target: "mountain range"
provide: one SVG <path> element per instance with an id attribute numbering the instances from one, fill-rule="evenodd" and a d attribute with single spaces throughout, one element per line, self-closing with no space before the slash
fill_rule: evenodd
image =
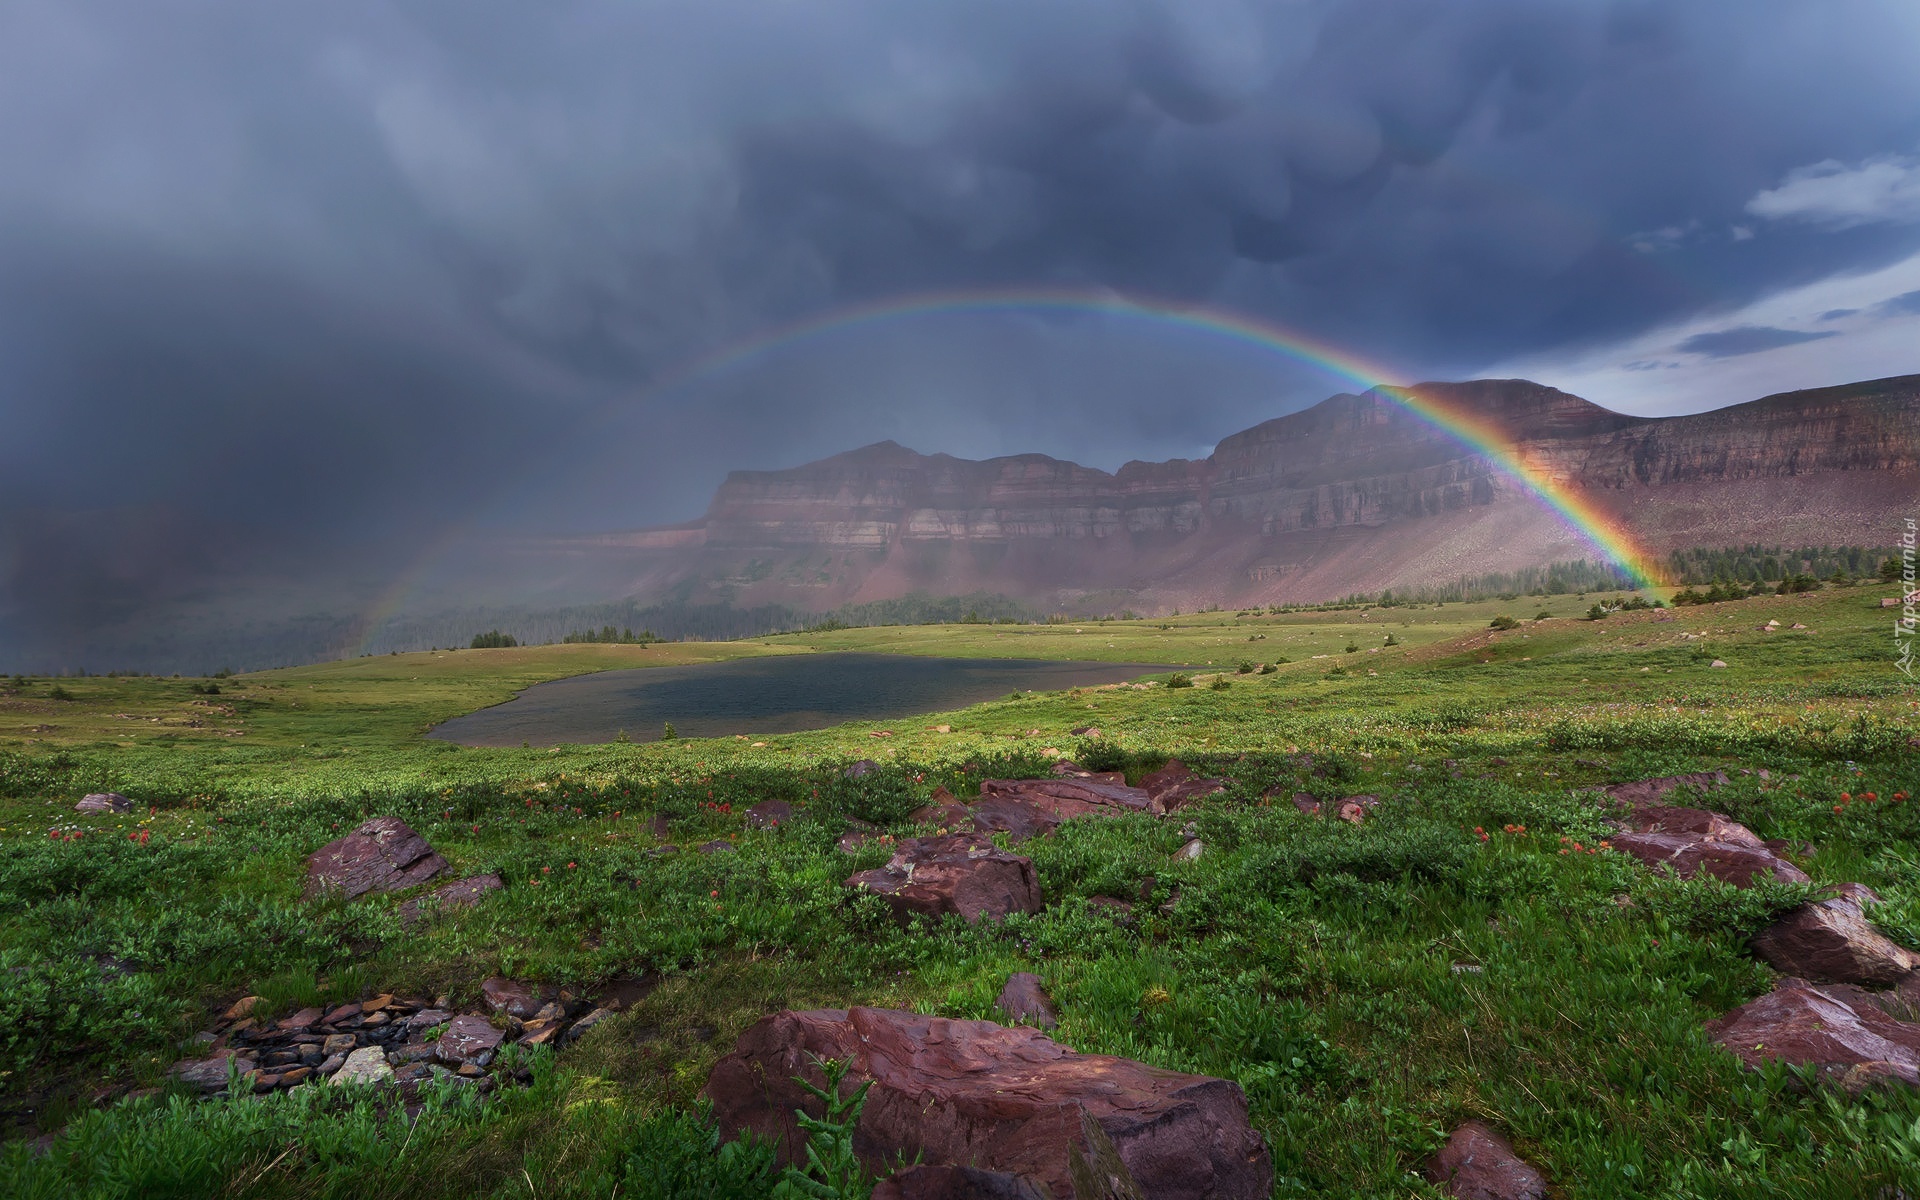
<path id="1" fill-rule="evenodd" d="M 686 603 L 779 604 L 812 611 L 908 594 L 1000 593 L 1051 608 L 1234 606 L 1320 599 L 1599 556 L 1594 545 L 1486 453 L 1378 390 L 1337 396 L 1222 439 L 1207 459 L 1128 463 L 1111 473 L 1035 453 L 972 461 L 881 442 L 790 469 L 731 473 L 699 520 L 679 525 L 519 545 L 519 564 L 633 596 Z M 1551 487 L 1655 557 L 1693 546 L 1893 544 L 1920 496 L 1920 374 L 1776 395 L 1695 415 L 1636 418 L 1524 379 L 1418 384 L 1412 392 L 1492 427 Z"/>

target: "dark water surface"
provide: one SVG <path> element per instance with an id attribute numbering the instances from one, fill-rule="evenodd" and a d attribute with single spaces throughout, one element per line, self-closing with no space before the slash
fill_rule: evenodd
<path id="1" fill-rule="evenodd" d="M 1021 690 L 1053 690 L 1118 682 L 1179 668 L 1167 665 L 1010 659 L 972 659 L 860 653 L 830 653 L 761 657 L 706 664 L 599 672 L 535 685 L 508 702 L 447 721 L 430 732 L 429 737 L 475 746 L 610 743 L 623 729 L 635 741 L 657 740 L 670 721 L 680 736 L 703 737 L 794 732 L 829 727 L 849 720 L 889 720 L 961 708 Z"/>

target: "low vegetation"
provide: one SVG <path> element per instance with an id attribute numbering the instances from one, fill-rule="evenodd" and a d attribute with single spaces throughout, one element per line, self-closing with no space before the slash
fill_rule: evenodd
<path id="1" fill-rule="evenodd" d="M 13 679 L 0 686 L 0 1080 L 10 1140 L 0 1150 L 0 1191 L 19 1196 L 739 1196 L 860 1194 L 867 1185 L 819 1132 L 823 1168 L 796 1182 L 761 1145 L 721 1142 L 697 1099 L 711 1065 L 765 1012 L 864 1003 L 985 1019 L 1010 971 L 1039 973 L 1058 1007 L 1064 1044 L 1238 1080 L 1273 1151 L 1278 1196 L 1437 1196 L 1412 1171 L 1464 1117 L 1498 1124 L 1567 1197 L 1864 1197 L 1920 1187 L 1920 1094 L 1905 1088 L 1848 1096 L 1782 1068 L 1751 1072 L 1705 1038 L 1700 1024 L 1770 986 L 1745 939 L 1820 885 L 1859 880 L 1883 897 L 1874 919 L 1898 937 L 1920 936 L 1920 702 L 1900 674 L 1873 594 L 1834 588 L 1677 609 L 1623 606 L 1590 623 L 1570 596 L 1523 622 L 1501 604 L 1011 626 L 983 624 L 830 630 L 732 643 L 560 645 L 381 656 L 221 679 L 214 695 L 184 679 Z M 544 679 L 589 670 L 838 649 L 1180 663 L 1164 686 L 1024 694 L 965 710 L 808 733 L 476 751 L 422 739 L 429 725 Z M 471 1001 L 495 973 L 584 989 L 639 976 L 659 986 L 572 1047 L 525 1055 L 526 1085 L 489 1096 L 429 1090 L 418 1119 L 350 1088 L 201 1101 L 167 1081 L 167 1069 L 225 1004 L 254 993 L 269 1012 L 390 991 Z M 937 786 L 964 797 L 985 777 L 1042 775 L 1058 754 L 1136 779 L 1175 755 L 1231 785 L 1184 814 L 1208 852 L 1183 858 L 1179 823 L 1142 816 L 1079 819 L 1026 844 L 1049 903 L 998 924 L 900 927 L 841 881 L 888 858 L 883 842 L 845 853 L 834 842 L 854 819 L 898 833 Z M 1599 846 L 1610 832 L 1595 784 L 1716 768 L 1730 776 L 1711 804 L 1766 837 L 1813 844 L 1809 884 L 1748 889 L 1662 878 Z M 391 897 L 309 902 L 301 894 L 306 855 L 369 815 L 400 816 L 465 874 L 498 871 L 508 886 L 474 907 L 405 929 Z M 1362 825 L 1303 816 L 1293 793 L 1390 799 Z M 726 840 L 736 853 L 657 855 L 656 815 L 680 845 Z M 785 799 L 801 818 L 770 830 L 747 825 L 747 807 Z M 79 796 L 110 789 L 135 799 L 131 813 L 75 813 Z"/>

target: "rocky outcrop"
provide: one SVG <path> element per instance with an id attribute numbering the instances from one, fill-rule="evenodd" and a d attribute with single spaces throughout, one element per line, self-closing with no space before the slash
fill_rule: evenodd
<path id="1" fill-rule="evenodd" d="M 1869 889 L 1849 884 L 1850 893 L 1801 906 L 1751 939 L 1752 948 L 1759 957 L 1783 973 L 1815 981 L 1890 987 L 1908 978 L 1920 963 L 1920 957 L 1894 943 L 1874 928 L 1864 915 L 1861 901 L 1878 899 Z"/>
<path id="2" fill-rule="evenodd" d="M 849 1060 L 844 1090 L 872 1081 L 854 1136 L 855 1152 L 876 1170 L 917 1155 L 928 1166 L 963 1166 L 1039 1181 L 1056 1197 L 1074 1196 L 1069 1165 L 1074 1152 L 1086 1153 L 1083 1113 L 1097 1125 L 1145 1196 L 1175 1200 L 1264 1200 L 1273 1185 L 1268 1148 L 1248 1124 L 1245 1094 L 1231 1081 L 1158 1069 L 1131 1060 L 1072 1052 L 1034 1029 L 868 1008 L 779 1013 L 763 1019 L 740 1037 L 736 1050 L 714 1066 L 706 1090 L 725 1136 L 748 1130 L 773 1140 L 787 1162 L 797 1159 L 803 1140 L 793 1113 L 798 1108 L 819 1116 L 820 1104 L 795 1079 L 823 1085 L 820 1059 Z"/>
<path id="3" fill-rule="evenodd" d="M 981 797 L 1011 797 L 1047 806 L 1060 817 L 1074 816 L 1101 810 L 1154 812 L 1154 798 L 1148 790 L 1095 778 L 1056 777 L 1045 779 L 993 779 L 981 781 Z"/>
<path id="4" fill-rule="evenodd" d="M 1706 1024 L 1708 1036 L 1752 1067 L 1775 1060 L 1818 1067 L 1824 1076 L 1845 1085 L 1851 1071 L 1855 1086 L 1892 1078 L 1920 1083 L 1920 1025 L 1901 1021 L 1858 995 L 1839 988 L 1820 988 L 1798 978 L 1782 977 L 1773 990 Z"/>
<path id="5" fill-rule="evenodd" d="M 403 926 L 415 925 L 429 913 L 443 913 L 476 906 L 487 894 L 504 888 L 503 879 L 496 872 L 458 880 L 439 886 L 425 896 L 410 899 L 401 904 L 397 911 Z"/>
<path id="6" fill-rule="evenodd" d="M 1611 846 L 1656 869 L 1670 869 L 1682 880 L 1704 875 L 1745 888 L 1758 880 L 1771 879 L 1782 882 L 1809 882 L 1809 876 L 1773 850 L 1747 828 L 1723 814 L 1697 809 L 1656 805 L 1650 802 L 1681 786 L 1703 787 L 1726 779 L 1722 773 L 1709 775 L 1677 776 L 1620 785 L 1608 791 L 1622 803 L 1637 803 L 1626 819 L 1627 829 L 1611 838 Z"/>
<path id="7" fill-rule="evenodd" d="M 1012 913 L 1039 913 L 1045 904 L 1032 860 L 999 849 L 984 835 L 959 834 L 901 841 L 892 859 L 883 867 L 857 873 L 846 880 L 847 887 L 874 892 L 886 900 L 900 918 L 918 915 L 937 920 L 951 913 L 971 924 L 984 919 L 1000 919 Z"/>
<path id="8" fill-rule="evenodd" d="M 1645 779 L 1614 785 L 1606 789 L 1608 794 L 1623 805 L 1634 806 L 1651 806 L 1674 790 L 1683 787 L 1706 791 L 1727 783 L 1728 779 L 1724 772 L 1714 771 Z"/>
<path id="9" fill-rule="evenodd" d="M 448 865 L 421 836 L 396 817 L 375 817 L 365 822 L 351 833 L 322 847 L 309 858 L 306 889 L 309 897 L 331 892 L 353 899 L 370 892 L 396 890 L 425 882 L 445 871 Z"/>
<path id="10" fill-rule="evenodd" d="M 1223 780 L 1199 777 L 1178 759 L 1173 759 L 1159 770 L 1144 777 L 1141 781 L 1141 788 L 1147 792 L 1154 812 L 1171 813 L 1205 797 L 1226 792 L 1227 786 Z"/>
<path id="11" fill-rule="evenodd" d="M 85 813 L 102 813 L 107 812 L 121 814 L 130 812 L 133 806 L 129 798 L 117 792 L 87 794 L 75 804 L 75 811 Z"/>
<path id="12" fill-rule="evenodd" d="M 1516 1154 L 1510 1143 L 1489 1127 L 1476 1119 L 1459 1126 L 1423 1169 L 1426 1178 L 1456 1200 L 1545 1200 L 1547 1194 L 1545 1177 Z"/>
<path id="13" fill-rule="evenodd" d="M 767 800 L 750 807 L 745 814 L 746 821 L 750 828 L 769 829 L 789 824 L 794 820 L 795 811 L 790 803 L 780 800 Z"/>

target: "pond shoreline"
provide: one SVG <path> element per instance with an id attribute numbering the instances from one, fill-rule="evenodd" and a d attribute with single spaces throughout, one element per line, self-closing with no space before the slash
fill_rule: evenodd
<path id="1" fill-rule="evenodd" d="M 506 702 L 447 720 L 428 732 L 428 738 L 477 748 L 612 743 L 623 734 L 631 741 L 658 741 L 669 722 L 679 737 L 785 734 L 829 727 L 849 721 L 902 719 L 963 708 L 1018 691 L 1047 691 L 1106 685 L 1183 669 L 1180 665 L 1043 659 L 956 658 L 847 652 L 770 656 L 685 666 L 600 671 L 536 684 Z"/>

